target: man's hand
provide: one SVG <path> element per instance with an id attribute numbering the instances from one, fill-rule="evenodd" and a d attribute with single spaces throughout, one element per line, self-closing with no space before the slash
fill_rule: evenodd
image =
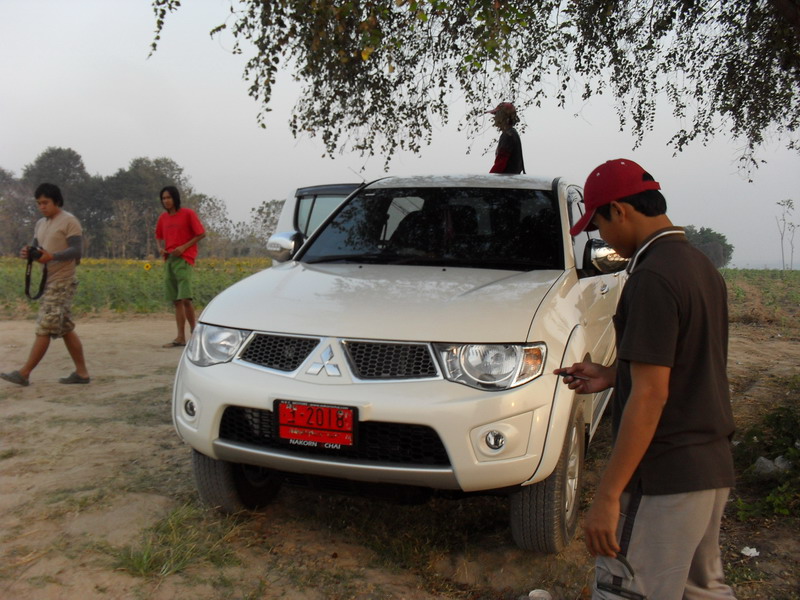
<path id="1" fill-rule="evenodd" d="M 42 248 L 39 248 L 41 255 L 39 259 L 38 258 L 36 262 L 43 264 L 47 263 L 53 260 L 53 255 Z M 24 246 L 20 251 L 20 258 L 27 260 L 28 256 L 28 246 Z"/>
<path id="2" fill-rule="evenodd" d="M 175 248 L 171 251 L 170 250 L 169 254 L 176 257 L 180 257 L 184 253 L 186 249 L 185 245 L 182 245 Z"/>
<path id="3" fill-rule="evenodd" d="M 570 367 L 555 369 L 553 374 L 564 375 L 564 383 L 571 389 L 580 394 L 587 394 L 600 392 L 613 386 L 615 381 L 616 371 L 616 367 L 608 367 L 592 362 L 587 361 L 579 363 L 575 363 Z"/>
<path id="4" fill-rule="evenodd" d="M 616 537 L 616 532 L 619 520 L 620 506 L 619 498 L 613 498 L 609 496 L 602 496 L 597 495 L 585 517 L 583 526 L 586 546 L 592 556 L 602 556 L 615 557 L 620 550 Z"/>

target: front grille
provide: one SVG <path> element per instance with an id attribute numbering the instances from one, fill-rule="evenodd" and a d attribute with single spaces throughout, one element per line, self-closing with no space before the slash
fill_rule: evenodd
<path id="1" fill-rule="evenodd" d="M 340 450 L 290 445 L 280 441 L 276 435 L 273 411 L 234 406 L 230 406 L 225 409 L 220 426 L 219 436 L 222 440 L 287 451 L 297 455 L 324 456 L 355 459 L 360 461 L 422 466 L 449 466 L 450 462 L 445 449 L 438 435 L 432 428 L 420 425 L 367 421 L 358 423 L 356 443 L 352 448 L 344 447 Z"/>
<path id="2" fill-rule="evenodd" d="M 319 339 L 315 338 L 292 337 L 267 334 L 256 334 L 240 356 L 241 360 L 273 369 L 289 372 L 296 370 L 319 343 Z"/>
<path id="3" fill-rule="evenodd" d="M 382 343 L 355 341 L 346 341 L 344 345 L 349 357 L 356 377 L 362 379 L 393 379 L 416 378 L 429 378 L 438 376 L 437 370 L 427 345 L 419 344 Z"/>

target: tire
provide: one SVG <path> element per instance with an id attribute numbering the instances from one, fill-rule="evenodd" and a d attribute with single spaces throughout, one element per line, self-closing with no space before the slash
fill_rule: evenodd
<path id="1" fill-rule="evenodd" d="M 557 553 L 569 544 L 577 528 L 581 489 L 583 482 L 583 467 L 585 448 L 585 431 L 582 403 L 578 402 L 574 408 L 558 462 L 552 474 L 546 479 L 538 483 L 521 487 L 510 495 L 510 523 L 513 541 L 522 549 L 542 553 Z"/>
<path id="2" fill-rule="evenodd" d="M 226 514 L 233 514 L 250 510 L 256 510 L 265 506 L 273 499 L 280 489 L 282 481 L 277 473 L 266 468 L 212 459 L 192 449 L 192 464 L 197 489 L 203 503 Z"/>

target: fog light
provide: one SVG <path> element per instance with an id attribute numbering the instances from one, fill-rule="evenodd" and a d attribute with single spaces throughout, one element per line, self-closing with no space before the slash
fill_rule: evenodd
<path id="1" fill-rule="evenodd" d="M 505 436 L 500 432 L 496 430 L 492 430 L 487 433 L 485 437 L 485 441 L 488 447 L 494 450 L 498 450 L 502 448 L 505 444 Z"/>
<path id="2" fill-rule="evenodd" d="M 184 411 L 186 415 L 192 418 L 196 417 L 197 412 L 197 408 L 195 403 L 192 399 L 187 399 L 184 403 Z"/>

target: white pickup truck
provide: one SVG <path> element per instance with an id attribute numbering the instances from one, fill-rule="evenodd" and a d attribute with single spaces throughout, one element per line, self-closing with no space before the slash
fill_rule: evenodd
<path id="1" fill-rule="evenodd" d="M 268 241 L 275 265 L 229 287 L 206 307 L 176 372 L 172 413 L 178 434 L 191 446 L 197 487 L 204 502 L 227 512 L 258 508 L 273 498 L 282 484 L 316 480 L 394 489 L 508 495 L 512 538 L 522 549 L 556 553 L 570 541 L 576 526 L 585 449 L 603 413 L 609 394 L 575 395 L 551 371 L 586 358 L 609 365 L 615 358 L 613 315 L 623 281 L 625 262 L 591 233 L 572 238 L 567 231 L 583 210 L 581 189 L 560 179 L 497 175 L 389 177 L 365 184 L 307 190 L 286 202 L 280 225 L 288 229 Z"/>

